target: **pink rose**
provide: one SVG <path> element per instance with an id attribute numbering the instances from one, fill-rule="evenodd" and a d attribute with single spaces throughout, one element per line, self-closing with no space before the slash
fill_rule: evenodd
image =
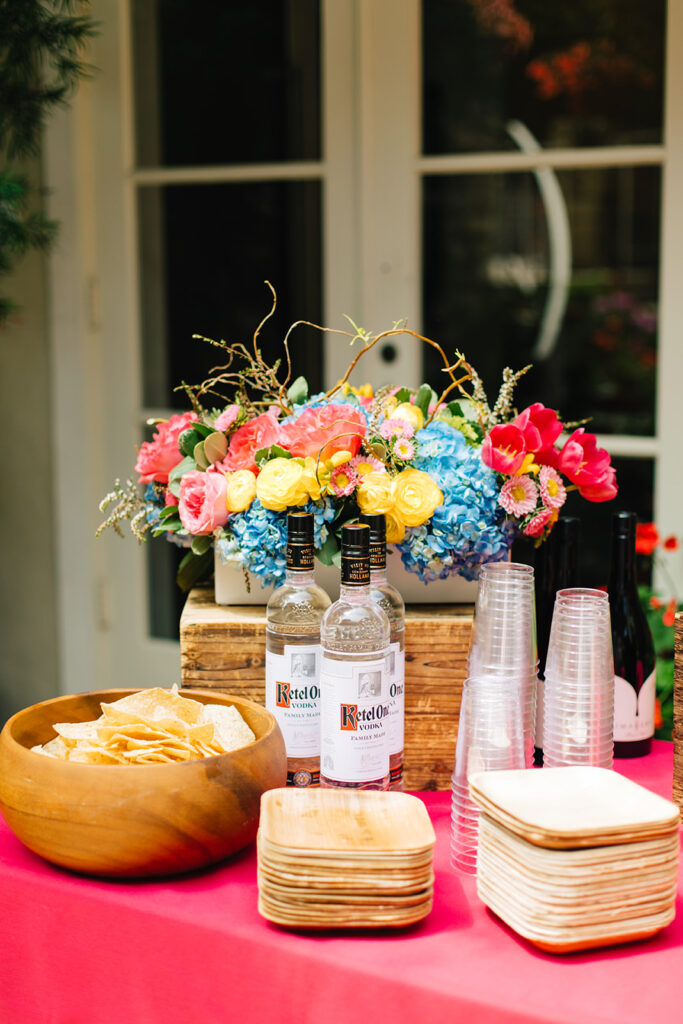
<path id="1" fill-rule="evenodd" d="M 139 482 L 145 484 L 153 482 L 167 484 L 170 471 L 182 461 L 183 456 L 178 447 L 179 436 L 198 419 L 194 412 L 172 415 L 169 420 L 159 424 L 151 442 L 142 442 L 134 470 L 141 476 Z"/>
<path id="2" fill-rule="evenodd" d="M 237 429 L 231 436 L 227 455 L 220 465 L 226 470 L 231 471 L 242 469 L 248 469 L 255 473 L 258 472 L 254 456 L 257 451 L 275 444 L 280 444 L 280 426 L 276 417 L 272 412 L 266 412 L 249 421 Z"/>
<path id="3" fill-rule="evenodd" d="M 497 472 L 509 475 L 515 474 L 521 467 L 526 454 L 526 448 L 523 434 L 521 429 L 513 424 L 494 426 L 483 442 L 481 453 L 482 462 Z"/>
<path id="4" fill-rule="evenodd" d="M 228 514 L 226 502 L 227 482 L 225 475 L 218 473 L 206 473 L 199 471 L 191 471 L 183 475 L 180 484 L 179 515 L 184 527 L 193 535 L 201 535 L 210 534 L 227 522 Z"/>
<path id="5" fill-rule="evenodd" d="M 226 432 L 232 425 L 238 417 L 240 410 L 240 406 L 237 404 L 232 404 L 222 411 L 215 421 L 215 427 L 216 431 Z"/>
<path id="6" fill-rule="evenodd" d="M 168 489 L 164 493 L 164 504 L 166 507 L 173 506 L 177 506 L 179 502 L 177 497 Z"/>
<path id="7" fill-rule="evenodd" d="M 353 457 L 358 454 L 362 440 L 366 432 L 366 419 L 359 409 L 349 404 L 329 404 L 321 407 L 305 409 L 293 422 L 281 425 L 281 443 L 296 457 L 307 457 L 329 459 L 336 451 L 349 451 Z"/>
<path id="8" fill-rule="evenodd" d="M 522 431 L 527 452 L 537 453 L 552 447 L 562 431 L 562 425 L 555 411 L 545 407 L 540 403 L 535 403 L 521 412 L 512 422 Z"/>
<path id="9" fill-rule="evenodd" d="M 617 494 L 616 474 L 611 464 L 609 452 L 598 447 L 595 435 L 588 433 L 582 428 L 578 428 L 570 436 L 559 453 L 556 467 L 578 487 L 580 494 L 588 500 L 599 501 L 609 500 Z"/>

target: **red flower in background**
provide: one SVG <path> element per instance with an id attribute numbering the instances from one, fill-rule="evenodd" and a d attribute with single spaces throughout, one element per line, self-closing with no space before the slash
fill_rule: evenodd
<path id="1" fill-rule="evenodd" d="M 665 626 L 670 627 L 674 625 L 677 608 L 677 603 L 675 598 L 673 598 L 668 602 L 666 610 L 662 617 L 662 621 Z"/>
<path id="2" fill-rule="evenodd" d="M 664 540 L 663 545 L 665 549 L 673 551 L 678 550 L 679 546 L 679 541 L 675 535 L 671 535 Z"/>
<path id="3" fill-rule="evenodd" d="M 637 553 L 648 556 L 652 555 L 655 549 L 659 545 L 660 539 L 658 530 L 654 522 L 648 523 L 638 523 L 636 529 L 636 541 L 635 545 Z"/>

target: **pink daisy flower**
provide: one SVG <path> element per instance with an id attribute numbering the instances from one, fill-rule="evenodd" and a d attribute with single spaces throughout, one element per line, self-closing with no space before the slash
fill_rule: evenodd
<path id="1" fill-rule="evenodd" d="M 356 474 L 359 479 L 370 472 L 385 472 L 385 465 L 375 457 L 367 455 L 358 455 L 347 464 Z"/>
<path id="2" fill-rule="evenodd" d="M 516 517 L 521 517 L 527 515 L 535 510 L 538 498 L 538 489 L 536 484 L 530 476 L 513 476 L 506 481 L 502 488 L 497 502 L 510 514 Z"/>
<path id="3" fill-rule="evenodd" d="M 394 441 L 393 448 L 393 452 L 396 457 L 402 461 L 408 461 L 413 458 L 415 451 L 415 446 L 411 441 L 404 437 L 399 437 Z"/>
<path id="4" fill-rule="evenodd" d="M 553 468 L 546 465 L 541 468 L 539 475 L 539 483 L 542 500 L 546 508 L 553 509 L 560 509 L 566 500 L 566 491 L 560 474 Z"/>
<path id="5" fill-rule="evenodd" d="M 337 497 L 344 497 L 350 495 L 354 490 L 358 482 L 358 476 L 352 467 L 350 463 L 344 463 L 334 469 L 331 475 L 329 486 Z"/>
<path id="6" fill-rule="evenodd" d="M 522 531 L 524 535 L 535 538 L 541 536 L 548 524 L 557 518 L 557 512 L 549 509 L 545 509 L 530 520 L 526 527 Z"/>
<path id="7" fill-rule="evenodd" d="M 414 434 L 414 429 L 412 425 L 406 421 L 399 418 L 393 419 L 385 419 L 380 427 L 380 433 L 384 439 L 389 439 L 396 436 L 404 438 L 411 438 Z"/>

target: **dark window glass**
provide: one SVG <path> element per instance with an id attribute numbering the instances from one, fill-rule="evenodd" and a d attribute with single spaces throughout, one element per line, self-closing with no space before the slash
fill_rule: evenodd
<path id="1" fill-rule="evenodd" d="M 516 391 L 519 408 L 537 400 L 558 409 L 565 422 L 592 417 L 590 429 L 598 433 L 654 434 L 660 187 L 658 167 L 564 171 L 552 177 L 550 189 L 530 173 L 478 175 L 429 176 L 424 179 L 423 316 L 426 332 L 450 349 L 461 349 L 481 375 L 491 402 L 496 398 L 503 367 L 534 365 Z M 438 369 L 427 349 L 426 374 L 434 384 Z"/>
<path id="2" fill-rule="evenodd" d="M 264 327 L 258 341 L 265 358 L 271 362 L 282 355 L 282 340 L 289 325 L 299 319 L 321 321 L 320 220 L 321 188 L 317 181 L 152 187 L 139 190 L 140 254 L 144 400 L 145 406 L 187 408 L 185 394 L 172 390 L 183 381 L 200 384 L 221 361 L 221 350 L 191 338 L 196 333 L 215 340 L 252 342 L 254 331 L 271 306 L 272 296 L 264 282 L 269 279 L 278 294 L 277 312 Z M 315 392 L 322 383 L 322 335 L 303 327 L 294 334 L 291 345 L 293 377 L 304 373 Z"/>
<path id="3" fill-rule="evenodd" d="M 320 155 L 320 81 L 319 58 L 320 30 L 318 0 L 204 0 L 199 4 L 190 0 L 136 0 L 132 5 L 137 166 L 188 166 L 317 159 Z"/>
<path id="4" fill-rule="evenodd" d="M 544 148 L 659 143 L 662 139 L 665 14 L 665 0 L 572 0 L 571 4 L 538 0 L 423 0 L 423 151 L 428 154 L 517 149 L 509 130 L 510 122 L 521 122 Z"/>

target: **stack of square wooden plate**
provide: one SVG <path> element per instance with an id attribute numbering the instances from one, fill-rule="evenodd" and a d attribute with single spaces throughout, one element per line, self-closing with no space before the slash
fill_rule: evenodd
<path id="1" fill-rule="evenodd" d="M 398 927 L 411 924 L 427 916 L 432 907 L 434 830 L 424 805 L 417 797 L 397 792 L 361 791 L 348 789 L 285 788 L 268 791 L 262 796 L 260 826 L 257 838 L 258 862 L 259 913 L 272 922 L 294 928 Z"/>
<path id="2" fill-rule="evenodd" d="M 679 853 L 679 811 L 675 805 L 608 769 L 578 766 L 538 770 L 477 773 L 469 778 L 472 798 L 481 809 L 477 867 L 478 894 L 485 904 L 515 931 L 544 950 L 565 952 L 648 937 L 664 927 L 674 919 Z"/>

